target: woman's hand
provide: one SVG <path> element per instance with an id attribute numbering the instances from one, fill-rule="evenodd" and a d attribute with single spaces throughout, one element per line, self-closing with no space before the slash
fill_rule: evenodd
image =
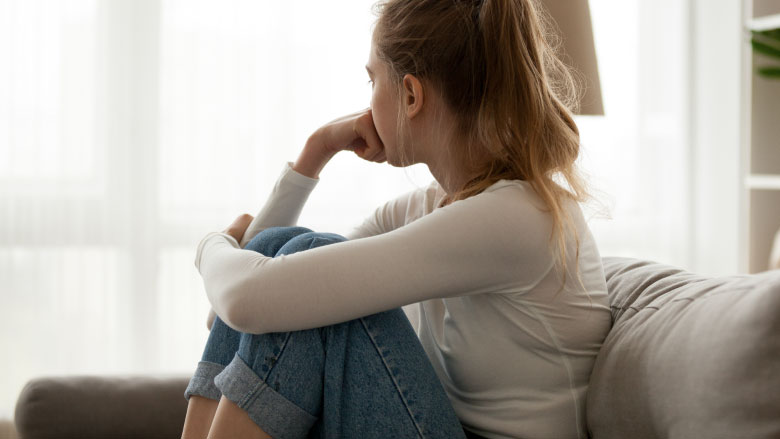
<path id="1" fill-rule="evenodd" d="M 236 218 L 222 233 L 226 233 L 236 239 L 236 241 L 240 243 L 245 232 L 254 217 L 248 214 L 243 214 Z M 211 330 L 216 314 L 212 308 L 211 308 L 207 317 L 207 328 Z"/>
<path id="2" fill-rule="evenodd" d="M 309 138 L 293 167 L 296 172 L 311 178 L 318 178 L 319 173 L 333 156 L 341 150 L 351 150 L 362 159 L 380 163 L 386 161 L 384 146 L 379 137 L 374 124 L 370 107 L 358 112 L 338 118 L 324 125 L 315 131 Z"/>
<path id="3" fill-rule="evenodd" d="M 250 224 L 253 219 L 253 216 L 248 214 L 244 214 L 235 219 L 233 223 L 221 232 L 228 234 L 234 238 L 240 243 L 243 236 L 246 230 Z"/>
<path id="4" fill-rule="evenodd" d="M 216 315 L 215 311 L 211 308 L 207 317 L 207 329 L 210 331 L 213 325 L 213 323 L 216 317 Z"/>
<path id="5" fill-rule="evenodd" d="M 325 151 L 330 152 L 334 154 L 342 150 L 351 150 L 362 159 L 380 163 L 386 161 L 384 146 L 380 139 L 373 121 L 371 108 L 366 109 L 336 119 L 326 124 L 318 130 L 322 133 L 320 140 Z"/>

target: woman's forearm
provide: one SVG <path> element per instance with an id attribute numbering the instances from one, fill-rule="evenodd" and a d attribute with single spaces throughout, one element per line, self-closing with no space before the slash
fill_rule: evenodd
<path id="1" fill-rule="evenodd" d="M 312 178 L 319 178 L 319 173 L 336 153 L 326 151 L 320 137 L 319 130 L 310 136 L 299 156 L 291 169 L 305 176 Z"/>

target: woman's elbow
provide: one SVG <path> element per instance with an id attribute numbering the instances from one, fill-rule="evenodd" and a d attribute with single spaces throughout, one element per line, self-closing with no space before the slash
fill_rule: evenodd
<path id="1" fill-rule="evenodd" d="M 258 314 L 251 311 L 251 307 L 248 306 L 243 299 L 228 301 L 225 307 L 225 323 L 230 327 L 237 331 L 250 334 L 262 334 L 268 332 L 261 323 L 262 320 Z"/>

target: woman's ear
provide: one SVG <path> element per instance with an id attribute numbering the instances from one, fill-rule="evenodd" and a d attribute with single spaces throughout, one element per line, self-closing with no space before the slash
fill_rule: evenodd
<path id="1" fill-rule="evenodd" d="M 403 79 L 403 92 L 404 105 L 407 117 L 410 119 L 414 118 L 421 110 L 423 105 L 423 89 L 422 84 L 418 78 L 410 74 L 406 74 Z"/>

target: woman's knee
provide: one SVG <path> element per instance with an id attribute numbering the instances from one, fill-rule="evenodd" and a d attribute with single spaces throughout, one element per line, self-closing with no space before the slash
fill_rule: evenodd
<path id="1" fill-rule="evenodd" d="M 277 226 L 264 229 L 252 238 L 243 249 L 257 251 L 266 256 L 273 257 L 283 245 L 293 238 L 302 234 L 308 233 L 312 233 L 311 229 L 299 226 Z"/>
<path id="2" fill-rule="evenodd" d="M 290 254 L 301 251 L 334 243 L 339 242 L 347 241 L 347 238 L 334 233 L 320 232 L 313 232 L 309 232 L 300 234 L 290 239 L 280 248 L 274 256 Z"/>

